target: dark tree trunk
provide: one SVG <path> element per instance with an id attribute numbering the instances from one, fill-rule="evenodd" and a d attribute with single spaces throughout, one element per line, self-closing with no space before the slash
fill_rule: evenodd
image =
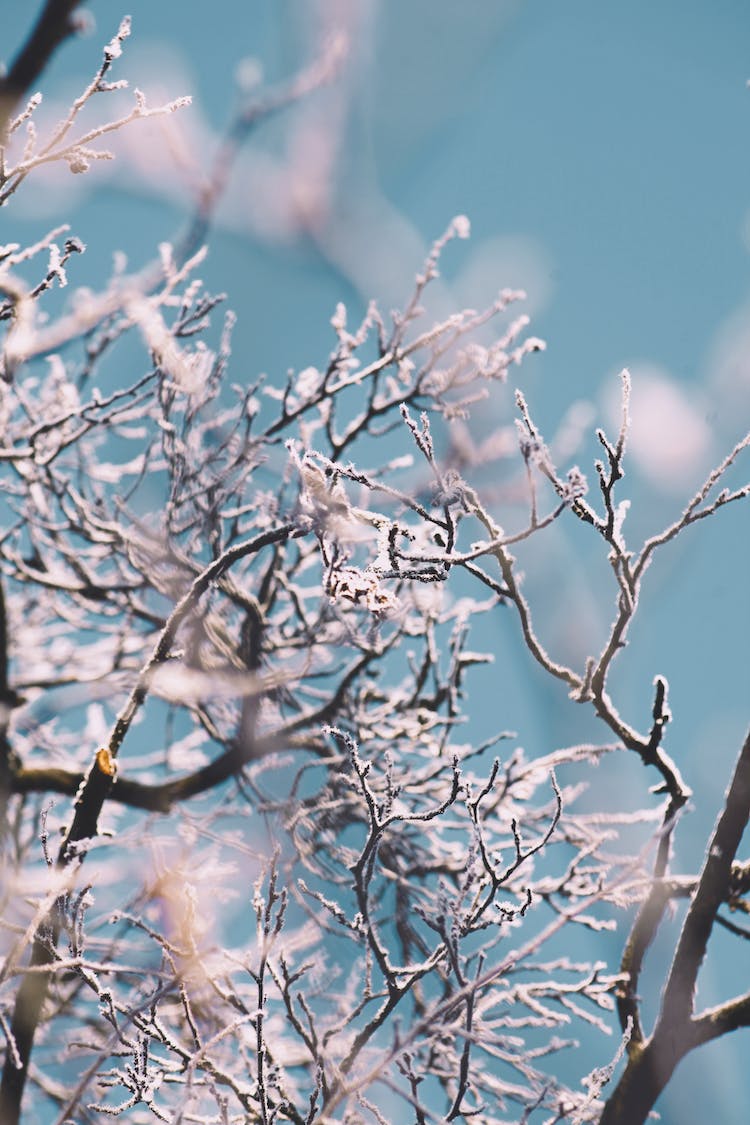
<path id="1" fill-rule="evenodd" d="M 688 1049 L 686 1043 L 675 1041 L 665 1044 L 662 1039 L 657 1050 L 653 1041 L 629 1061 L 618 1083 L 607 1102 L 600 1120 L 600 1125 L 642 1125 L 669 1081 L 676 1066 Z"/>

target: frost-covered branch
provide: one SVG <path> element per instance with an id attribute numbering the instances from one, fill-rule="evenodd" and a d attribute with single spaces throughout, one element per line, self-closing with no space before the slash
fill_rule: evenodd
<path id="1" fill-rule="evenodd" d="M 632 380 L 622 372 L 622 413 L 616 439 L 598 429 L 597 496 L 578 464 L 562 463 L 535 420 L 531 396 L 508 384 L 544 347 L 519 309 L 524 293 L 503 288 L 483 306 L 434 317 L 428 310 L 443 261 L 471 231 L 461 214 L 436 239 L 400 309 L 335 307 L 330 348 L 279 380 L 232 373 L 233 295 L 209 292 L 200 280 L 212 219 L 241 145 L 260 122 L 337 80 L 346 48 L 337 39 L 280 87 L 243 102 L 214 157 L 206 161 L 191 223 L 145 270 L 129 275 L 123 256 L 93 290 L 77 288 L 87 267 L 83 244 L 62 224 L 30 244 L 0 247 L 0 473 L 0 795 L 2 799 L 0 1025 L 6 1044 L 0 1118 L 18 1121 L 24 1095 L 32 1113 L 82 1121 L 144 1113 L 163 1121 L 418 1121 L 640 1121 L 680 1053 L 747 1023 L 747 997 L 695 1014 L 691 996 L 715 921 L 747 937 L 722 911 L 749 913 L 750 866 L 735 857 L 748 812 L 742 761 L 699 876 L 672 870 L 690 789 L 670 752 L 669 690 L 661 670 L 632 714 L 616 708 L 618 655 L 629 641 L 651 559 L 698 522 L 748 495 L 748 485 L 724 487 L 749 443 L 739 440 L 676 520 L 635 549 L 627 542 L 625 480 Z M 592 540 L 611 588 L 610 625 L 599 649 L 575 660 L 560 651 L 521 563 L 574 517 Z M 99 139 L 154 112 L 142 97 L 107 123 L 84 124 L 85 114 L 124 86 L 109 75 L 131 28 L 124 20 L 91 80 L 55 129 L 36 135 L 36 97 L 8 123 L 0 190 L 10 209 L 27 176 L 44 163 L 63 160 L 74 173 L 104 154 Z M 606 726 L 608 743 L 553 744 L 528 754 L 501 724 L 505 687 L 482 626 L 504 613 L 526 658 Z M 647 1028 L 638 988 L 659 926 L 675 898 L 687 909 L 657 1026 Z M 597 780 L 621 751 L 637 754 L 658 784 L 632 808 L 608 792 L 606 813 L 597 803 Z M 621 1039 L 579 1083 L 562 1081 L 556 1059 L 584 1026 L 606 1036 L 620 1017 Z M 572 955 L 567 935 L 615 930 L 629 910 L 634 913 L 620 965 Z M 475 444 L 470 427 L 479 407 L 486 435 Z M 476 699 L 497 724 L 482 731 Z"/>

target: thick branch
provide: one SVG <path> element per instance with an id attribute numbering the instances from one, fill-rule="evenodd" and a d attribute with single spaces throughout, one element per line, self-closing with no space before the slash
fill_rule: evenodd
<path id="1" fill-rule="evenodd" d="M 706 1043 L 723 1035 L 741 1028 L 750 1026 L 750 992 L 745 994 L 730 1001 L 705 1011 L 692 1022 L 699 1045 Z"/>
<path id="2" fill-rule="evenodd" d="M 26 42 L 16 56 L 7 73 L 0 81 L 0 135 L 4 134 L 9 120 L 16 106 L 29 91 L 44 70 L 58 46 L 76 30 L 72 15 L 82 0 L 47 0 Z"/>
<path id="3" fill-rule="evenodd" d="M 622 1028 L 631 1027 L 631 1034 L 626 1048 L 629 1054 L 642 1046 L 644 1037 L 640 1016 L 639 980 L 646 953 L 653 941 L 671 897 L 669 886 L 665 883 L 654 882 L 646 899 L 639 908 L 624 949 L 621 961 L 622 984 L 618 986 L 616 997 L 619 1022 Z"/>
<path id="4" fill-rule="evenodd" d="M 651 1037 L 645 1044 L 637 1040 L 630 1052 L 627 1065 L 601 1116 L 600 1125 L 642 1125 L 681 1059 L 694 1048 L 740 1026 L 750 1026 L 750 996 L 745 995 L 693 1018 L 693 1007 L 696 981 L 719 906 L 732 895 L 737 871 L 734 859 L 750 814 L 750 733 L 742 748 L 722 811 L 710 841 L 703 869 L 683 924 L 662 1001 L 661 1011 Z"/>
<path id="5" fill-rule="evenodd" d="M 212 789 L 234 775 L 249 755 L 248 747 L 243 745 L 241 755 L 238 748 L 231 747 L 212 761 L 193 772 L 156 784 L 146 784 L 133 779 L 117 776 L 107 796 L 108 800 L 146 811 L 168 813 L 176 803 Z M 73 796 L 79 789 L 84 779 L 84 774 L 55 767 L 21 768 L 13 775 L 10 790 L 15 793 L 52 792 Z M 254 744 L 253 753 L 258 750 Z"/>
<path id="6" fill-rule="evenodd" d="M 294 525 L 283 525 L 229 549 L 198 575 L 172 612 L 128 700 L 116 720 L 107 747 L 99 749 L 78 793 L 73 820 L 62 842 L 57 861 L 58 867 L 66 867 L 79 854 L 78 843 L 95 836 L 100 812 L 113 787 L 116 770 L 116 757 L 135 715 L 147 696 L 153 670 L 168 658 L 179 628 L 211 585 L 219 580 L 235 562 L 294 534 Z M 0 1091 L 0 1125 L 15 1125 L 20 1119 L 20 1108 L 35 1034 L 48 988 L 49 973 L 28 973 L 18 991 L 11 1028 L 16 1051 L 7 1050 Z M 49 966 L 54 959 L 64 907 L 64 899 L 60 898 L 37 931 L 31 955 L 31 966 Z"/>
<path id="7" fill-rule="evenodd" d="M 697 889 L 685 918 L 665 990 L 661 1016 L 654 1033 L 659 1033 L 659 1027 L 673 1025 L 692 1015 L 695 985 L 718 909 L 730 892 L 733 862 L 750 815 L 750 734 L 748 734 L 740 754 L 724 805 L 712 837 Z"/>
<path id="8" fill-rule="evenodd" d="M 0 1124 L 5 1125 L 16 1125 L 20 1120 L 22 1098 L 28 1072 L 34 1037 L 48 989 L 49 974 L 44 972 L 28 972 L 22 982 L 16 997 L 10 1033 L 16 1050 L 7 1049 L 0 1087 Z M 77 802 L 73 819 L 59 851 L 57 862 L 58 869 L 67 866 L 76 854 L 76 844 L 96 834 L 97 809 L 82 800 L 84 792 L 94 793 L 99 800 L 100 809 L 113 782 L 115 764 L 108 752 L 102 748 L 96 755 L 87 779 Z M 61 895 L 38 928 L 33 943 L 29 968 L 37 969 L 52 965 L 56 956 L 56 948 L 62 926 L 66 895 Z"/>
<path id="9" fill-rule="evenodd" d="M 8 730 L 11 708 L 19 704 L 20 698 L 10 685 L 9 674 L 8 628 L 7 613 L 3 584 L 0 579 L 0 829 L 4 832 L 8 796 L 13 790 L 13 778 L 16 762 L 8 736 Z"/>

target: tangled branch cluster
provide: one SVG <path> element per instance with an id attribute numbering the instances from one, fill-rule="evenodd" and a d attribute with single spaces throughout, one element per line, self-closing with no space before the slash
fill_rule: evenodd
<path id="1" fill-rule="evenodd" d="M 32 246 L 0 249 L 2 531 L 0 535 L 0 785 L 3 797 L 1 1022 L 5 1038 L 4 1113 L 18 1112 L 21 1094 L 53 1106 L 57 1120 L 294 1121 L 598 1121 L 614 1064 L 598 1067 L 577 1084 L 562 1082 L 549 1059 L 569 1043 L 560 1033 L 584 1023 L 608 1033 L 615 1008 L 631 1060 L 645 1043 L 637 990 L 640 965 L 668 901 L 681 896 L 699 904 L 700 881 L 670 877 L 670 843 L 690 790 L 662 744 L 669 716 L 666 679 L 656 677 L 652 728 L 642 732 L 616 711 L 607 682 L 638 606 L 640 587 L 654 554 L 695 522 L 749 493 L 720 487 L 748 437 L 723 460 L 677 520 L 633 551 L 622 529 L 627 503 L 617 499 L 628 432 L 629 378 L 623 373 L 623 419 L 616 442 L 600 431 L 599 500 L 591 500 L 579 467 L 559 472 L 519 391 L 516 456 L 497 470 L 526 494 L 519 526 L 506 532 L 480 489 L 444 461 L 452 427 L 505 384 L 510 371 L 543 346 L 510 311 L 523 294 L 505 289 L 489 306 L 430 323 L 422 304 L 448 242 L 470 234 L 462 215 L 435 244 L 404 308 L 385 319 L 374 302 L 356 327 L 339 304 L 328 362 L 248 386 L 230 382 L 232 312 L 213 326 L 224 297 L 207 292 L 197 276 L 205 251 L 192 243 L 211 217 L 208 192 L 184 241 L 161 247 L 159 263 L 135 277 L 121 264 L 102 294 L 78 290 L 61 314 L 45 315 L 45 302 L 77 267 L 83 244 L 59 227 Z M 473 620 L 495 612 L 515 615 L 520 639 L 540 666 L 601 718 L 613 742 L 560 748 L 531 761 L 506 731 L 478 743 L 466 721 L 469 684 L 491 657 L 469 647 Z M 579 670 L 561 663 L 541 641 L 512 550 L 569 516 L 582 519 L 605 544 L 617 609 L 604 648 Z M 90 98 L 119 86 L 107 77 L 130 28 L 124 23 L 70 117 L 43 143 L 30 128 L 35 99 L 6 126 L 6 149 L 26 125 L 25 150 L 0 166 L 3 203 L 41 163 L 59 159 L 81 172 L 97 137 L 149 113 L 140 94 L 130 115 L 68 139 Z M 633 751 L 658 774 L 664 808 L 599 815 L 576 809 L 586 773 L 618 748 Z M 561 940 L 573 927 L 611 928 L 612 912 L 641 903 L 622 967 L 576 961 Z M 732 855 L 718 903 L 742 909 L 748 880 Z M 131 335 L 141 339 L 143 367 L 123 382 L 120 355 Z M 261 105 L 270 113 L 313 87 L 308 73 Z M 621 828 L 645 823 L 637 855 L 621 841 Z M 263 117 L 244 106 L 243 123 Z"/>

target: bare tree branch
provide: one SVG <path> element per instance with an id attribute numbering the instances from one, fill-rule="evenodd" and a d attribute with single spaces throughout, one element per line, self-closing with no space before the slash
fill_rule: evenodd
<path id="1" fill-rule="evenodd" d="M 0 133 L 4 136 L 11 116 L 20 101 L 30 91 L 45 69 L 56 49 L 77 30 L 73 15 L 82 0 L 46 0 L 26 42 L 15 57 L 8 70 L 0 80 Z"/>

